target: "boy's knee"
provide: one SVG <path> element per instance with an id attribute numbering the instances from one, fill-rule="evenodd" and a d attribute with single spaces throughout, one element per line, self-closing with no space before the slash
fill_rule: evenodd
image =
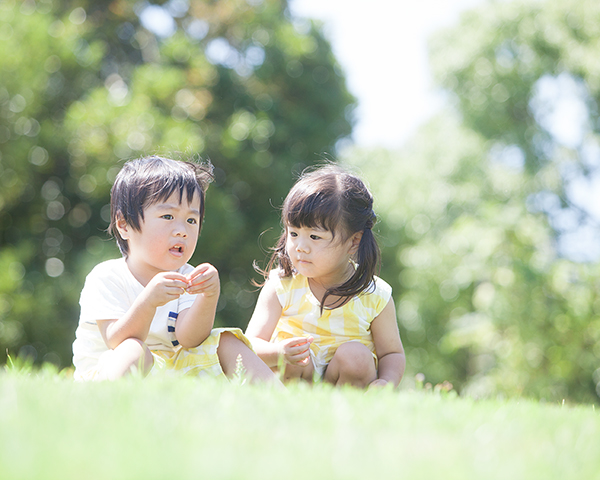
<path id="1" fill-rule="evenodd" d="M 220 334 L 217 350 L 221 350 L 226 349 L 233 347 L 242 343 L 233 333 L 225 331 Z"/>
<path id="2" fill-rule="evenodd" d="M 100 372 L 99 379 L 115 380 L 116 379 L 133 372 L 141 372 L 144 376 L 148 374 L 152 367 L 154 362 L 154 358 L 151 352 L 145 343 L 138 339 L 134 338 L 128 338 L 123 341 L 113 350 L 106 351 L 100 359 L 98 367 Z"/>
<path id="3" fill-rule="evenodd" d="M 125 347 L 132 352 L 132 355 L 138 357 L 138 364 L 144 374 L 148 373 L 152 367 L 154 362 L 154 358 L 150 350 L 146 344 L 142 341 L 138 339 L 134 338 L 130 338 L 123 341 L 121 345 L 125 344 Z"/>

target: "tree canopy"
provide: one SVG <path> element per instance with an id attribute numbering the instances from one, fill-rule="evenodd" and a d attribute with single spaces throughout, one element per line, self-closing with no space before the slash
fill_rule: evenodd
<path id="1" fill-rule="evenodd" d="M 114 178 L 124 160 L 154 153 L 183 158 L 209 159 L 215 166 L 216 180 L 207 193 L 207 215 L 193 262 L 210 261 L 221 273 L 222 291 L 217 324 L 245 327 L 256 295 L 248 280 L 253 276 L 252 260 L 262 260 L 276 233 L 267 231 L 262 249 L 259 240 L 262 232 L 278 225 L 276 207 L 292 184 L 295 172 L 335 152 L 335 142 L 351 133 L 354 98 L 347 92 L 344 76 L 319 25 L 290 18 L 285 0 L 252 0 L 139 3 L 124 1 L 8 1 L 0 2 L 0 340 L 0 359 L 10 350 L 65 366 L 71 363 L 71 345 L 78 316 L 78 299 L 84 277 L 96 262 L 120 255 L 113 241 L 107 237 L 109 192 Z M 159 23 L 141 20 L 159 14 Z"/>
<path id="2" fill-rule="evenodd" d="M 558 238 L 560 251 L 578 260 L 598 260 L 600 251 L 589 238 L 600 234 L 597 208 L 589 204 L 590 193 L 594 193 L 600 164 L 599 124 L 596 120 L 599 111 L 600 93 L 600 70 L 596 59 L 600 35 L 600 4 L 592 0 L 563 0 L 559 1 L 493 2 L 464 14 L 458 26 L 438 33 L 431 41 L 431 61 L 438 83 L 449 91 L 465 125 L 492 142 L 490 149 L 496 159 L 523 168 L 528 179 L 526 187 L 531 195 L 528 199 L 530 206 L 548 214 Z"/>
<path id="3" fill-rule="evenodd" d="M 594 256 L 565 257 L 565 237 L 590 222 L 592 207 L 578 202 L 572 183 L 593 180 L 600 161 L 597 114 L 600 96 L 596 55 L 600 34 L 600 7 L 597 2 L 564 0 L 549 2 L 493 2 L 465 14 L 457 25 L 435 35 L 431 42 L 431 62 L 438 82 L 449 98 L 450 108 L 421 128 L 415 137 L 400 153 L 355 151 L 345 160 L 364 171 L 377 198 L 384 255 L 383 277 L 393 284 L 409 372 L 423 372 L 432 383 L 451 381 L 459 391 L 476 395 L 523 395 L 555 401 L 567 399 L 596 403 L 600 394 L 600 269 Z"/>

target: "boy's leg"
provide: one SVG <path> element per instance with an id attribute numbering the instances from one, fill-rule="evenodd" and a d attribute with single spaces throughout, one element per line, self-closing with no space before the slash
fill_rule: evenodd
<path id="1" fill-rule="evenodd" d="M 114 380 L 134 372 L 141 372 L 144 377 L 148 374 L 153 365 L 153 357 L 149 349 L 141 340 L 130 338 L 125 340 L 113 350 L 108 352 L 106 356 L 102 359 L 99 368 L 99 380 Z"/>
<path id="2" fill-rule="evenodd" d="M 223 332 L 220 336 L 219 345 L 217 349 L 217 353 L 221 367 L 226 376 L 230 378 L 235 374 L 238 356 L 241 355 L 242 362 L 243 366 L 250 378 L 251 383 L 262 382 L 270 382 L 278 385 L 283 386 L 276 376 L 266 364 L 242 341 L 233 334 L 229 332 Z"/>
<path id="3" fill-rule="evenodd" d="M 337 385 L 349 384 L 361 388 L 368 386 L 371 382 L 377 378 L 377 372 L 372 352 L 364 345 L 358 342 L 346 342 L 337 349 L 325 372 L 324 379 L 328 382 Z"/>

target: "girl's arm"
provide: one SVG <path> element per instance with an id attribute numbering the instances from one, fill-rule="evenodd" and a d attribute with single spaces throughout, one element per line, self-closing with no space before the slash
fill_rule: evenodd
<path id="1" fill-rule="evenodd" d="M 198 266 L 189 276 L 189 280 L 190 284 L 187 289 L 188 294 L 198 294 L 191 307 L 180 312 L 175 324 L 176 332 L 176 337 L 180 344 L 185 348 L 193 348 L 198 346 L 208 338 L 214 325 L 214 321 L 220 292 L 220 284 L 218 272 L 215 267 L 207 263 Z"/>
<path id="2" fill-rule="evenodd" d="M 107 346 L 111 349 L 115 348 L 126 339 L 135 338 L 145 342 L 157 308 L 179 297 L 187 285 L 185 277 L 175 272 L 164 272 L 158 274 L 151 280 L 124 315 L 118 319 L 97 320 L 98 327 Z"/>
<path id="3" fill-rule="evenodd" d="M 277 344 L 269 342 L 282 313 L 282 308 L 277 297 L 274 282 L 268 280 L 261 290 L 252 316 L 248 324 L 245 334 L 251 342 L 256 354 L 270 367 L 277 367 L 279 359 L 279 350 Z"/>
<path id="4" fill-rule="evenodd" d="M 379 315 L 375 318 L 371 324 L 371 330 L 378 358 L 378 378 L 369 385 L 371 386 L 382 386 L 390 383 L 397 387 L 399 384 L 404 373 L 406 361 L 404 351 L 400 337 L 396 317 L 396 311 L 393 299 L 391 297 L 389 302 Z"/>
<path id="5" fill-rule="evenodd" d="M 258 356 L 270 367 L 278 367 L 279 359 L 282 355 L 286 362 L 295 365 L 307 365 L 309 358 L 309 348 L 312 338 L 303 338 L 295 337 L 274 343 L 269 342 L 282 314 L 282 308 L 277 297 L 274 282 L 267 280 L 259 295 L 256 306 L 245 333 Z"/>

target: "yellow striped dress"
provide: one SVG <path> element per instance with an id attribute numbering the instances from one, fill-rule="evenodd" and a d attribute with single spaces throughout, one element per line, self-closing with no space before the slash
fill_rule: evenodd
<path id="1" fill-rule="evenodd" d="M 307 277 L 299 274 L 289 277 L 281 277 L 281 269 L 276 269 L 270 272 L 269 281 L 275 282 L 276 293 L 282 308 L 282 314 L 271 338 L 271 343 L 294 337 L 306 337 L 311 336 L 315 339 L 311 345 L 311 355 L 317 376 L 321 377 L 339 346 L 346 342 L 357 341 L 368 347 L 373 354 L 376 362 L 377 358 L 371 330 L 371 323 L 381 312 L 390 300 L 392 292 L 391 286 L 377 276 L 369 289 L 353 298 L 341 307 L 320 311 L 320 303 L 310 289 Z"/>

